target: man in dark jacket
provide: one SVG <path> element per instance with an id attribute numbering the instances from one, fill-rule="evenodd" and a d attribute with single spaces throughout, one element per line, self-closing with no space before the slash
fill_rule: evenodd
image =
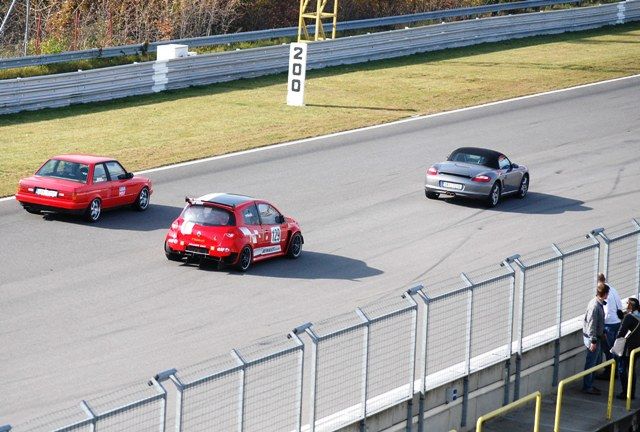
<path id="1" fill-rule="evenodd" d="M 626 337 L 629 332 L 631 332 L 627 338 L 624 350 L 624 355 L 619 358 L 620 364 L 620 376 L 622 388 L 622 392 L 616 397 L 619 399 L 626 399 L 627 395 L 627 390 L 630 356 L 630 352 L 634 349 L 640 347 L 640 302 L 635 298 L 629 298 L 627 302 L 627 313 L 623 320 L 617 335 L 618 338 L 622 337 Z M 631 393 L 631 398 L 635 399 L 636 373 L 633 374 Z M 639 355 L 636 359 L 640 360 Z"/>

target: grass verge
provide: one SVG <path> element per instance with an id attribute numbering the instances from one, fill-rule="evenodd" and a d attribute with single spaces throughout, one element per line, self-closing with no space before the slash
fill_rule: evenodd
<path id="1" fill-rule="evenodd" d="M 618 77 L 640 73 L 640 22 L 592 31 L 523 39 L 422 54 L 391 60 L 312 71 L 307 74 L 306 107 L 297 108 L 286 106 L 286 78 L 285 74 L 106 102 L 0 116 L 0 197 L 14 193 L 19 178 L 31 174 L 48 157 L 56 154 L 76 152 L 114 156 L 133 171 L 199 158 L 258 147 L 291 140 L 387 122 L 411 116 L 432 113 Z"/>

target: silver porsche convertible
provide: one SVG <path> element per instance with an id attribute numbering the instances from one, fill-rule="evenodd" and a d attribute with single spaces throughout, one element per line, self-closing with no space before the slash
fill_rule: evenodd
<path id="1" fill-rule="evenodd" d="M 470 147 L 463 147 L 457 149 L 450 154 L 445 162 L 438 163 L 432 166 L 427 170 L 425 184 L 425 193 L 427 198 L 436 199 L 441 195 L 466 197 L 485 200 L 489 207 L 495 207 L 503 196 L 513 195 L 521 199 L 525 197 L 529 188 L 530 178 L 527 167 L 513 163 L 502 153 L 486 149 Z"/>

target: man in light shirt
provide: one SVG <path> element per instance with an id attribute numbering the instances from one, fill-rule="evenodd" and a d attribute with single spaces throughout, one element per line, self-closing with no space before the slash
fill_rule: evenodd
<path id="1" fill-rule="evenodd" d="M 604 330 L 608 347 L 603 347 L 605 358 L 608 360 L 614 357 L 610 350 L 614 343 L 621 323 L 621 317 L 623 317 L 623 306 L 619 295 L 615 289 L 610 285 L 606 283 L 606 279 L 604 273 L 598 273 L 598 283 L 603 283 L 609 287 L 609 292 L 604 310 L 605 313 Z M 608 374 L 606 374 L 608 379 Z"/>

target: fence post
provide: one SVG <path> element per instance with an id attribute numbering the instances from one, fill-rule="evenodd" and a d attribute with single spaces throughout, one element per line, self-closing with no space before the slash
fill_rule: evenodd
<path id="1" fill-rule="evenodd" d="M 357 307 L 355 311 L 365 324 L 364 345 L 363 355 L 362 380 L 362 419 L 360 422 L 360 432 L 366 432 L 367 403 L 368 372 L 369 362 L 369 352 L 370 330 L 370 320 L 361 308 Z"/>
<path id="2" fill-rule="evenodd" d="M 636 264 L 637 272 L 637 287 L 636 298 L 640 298 L 640 235 L 638 235 L 637 238 Z M 638 229 L 640 229 L 640 222 L 636 219 L 631 219 Z"/>
<path id="3" fill-rule="evenodd" d="M 91 426 L 90 430 L 91 432 L 95 432 L 96 430 L 96 420 L 97 416 L 96 415 L 89 405 L 84 399 L 80 403 L 81 408 L 82 408 L 89 417 L 91 421 Z"/>
<path id="4" fill-rule="evenodd" d="M 514 261 L 521 271 L 521 275 L 519 293 L 519 300 L 520 320 L 518 328 L 518 349 L 516 355 L 516 368 L 514 384 L 514 401 L 519 399 L 520 388 L 521 368 L 523 345 L 524 324 L 525 304 L 524 300 L 526 289 L 526 267 L 518 256 Z"/>
<path id="5" fill-rule="evenodd" d="M 465 273 L 461 273 L 461 277 L 467 285 L 468 289 L 467 316 L 466 355 L 465 375 L 463 379 L 463 400 L 461 418 L 461 427 L 466 427 L 466 422 L 469 399 L 468 401 L 469 393 L 469 379 L 471 355 L 472 334 L 473 328 L 472 324 L 473 318 L 473 284 Z"/>
<path id="6" fill-rule="evenodd" d="M 506 258 L 501 264 L 501 266 L 505 267 L 510 271 L 512 278 L 510 283 L 509 316 L 509 321 L 507 333 L 508 333 L 508 349 L 507 356 L 508 358 L 505 364 L 505 375 L 504 393 L 503 406 L 509 404 L 509 390 L 510 382 L 511 360 L 512 351 L 513 333 L 515 304 L 515 270 L 511 264 L 521 257 L 517 254 Z M 515 384 L 514 386 L 514 395 L 515 393 Z M 521 317 L 521 323 L 522 321 L 522 314 Z"/>
<path id="7" fill-rule="evenodd" d="M 317 376 L 318 356 L 319 358 L 318 349 L 319 338 L 311 326 L 305 330 L 312 340 L 312 371 L 310 403 L 310 425 L 309 432 L 315 432 L 316 409 L 317 395 Z"/>
<path id="8" fill-rule="evenodd" d="M 239 432 L 244 432 L 245 402 L 244 404 L 245 396 L 246 372 L 246 362 L 239 353 L 236 349 L 232 349 L 231 353 L 238 363 L 239 366 L 242 366 L 241 373 L 241 386 L 239 394 L 239 407 L 238 412 L 239 420 Z"/>
<path id="9" fill-rule="evenodd" d="M 609 262 L 610 248 L 610 240 L 604 232 L 604 228 L 597 228 L 590 231 L 590 233 L 585 237 L 589 238 L 589 237 L 596 241 L 598 235 L 602 239 L 605 245 L 602 260 L 603 268 L 602 272 L 608 277 Z"/>
<path id="10" fill-rule="evenodd" d="M 423 363 L 422 368 L 422 385 L 419 394 L 418 419 L 418 432 L 424 432 L 424 408 L 426 389 L 427 356 L 427 332 L 430 299 L 423 291 L 424 287 L 423 285 L 419 285 L 407 290 L 406 294 L 413 300 L 413 295 L 418 295 L 424 302 L 422 341 L 422 359 Z M 415 323 L 416 333 L 414 347 L 414 365 L 417 351 L 417 314 L 416 312 Z M 413 379 L 415 380 L 415 375 Z"/>
<path id="11" fill-rule="evenodd" d="M 555 243 L 552 243 L 551 247 L 559 258 L 558 274 L 557 279 L 557 298 L 556 300 L 557 304 L 556 308 L 557 332 L 557 337 L 554 343 L 554 365 L 552 382 L 552 386 L 557 386 L 559 381 L 560 342 L 562 335 L 562 311 L 563 289 L 564 263 L 564 256 Z"/>
<path id="12" fill-rule="evenodd" d="M 413 315 L 412 330 L 412 335 L 411 339 L 413 342 L 410 358 L 410 362 L 412 365 L 409 387 L 410 398 L 407 404 L 407 419 L 406 432 L 412 432 L 413 404 L 413 399 L 415 395 L 415 374 L 416 364 L 417 342 L 417 336 L 418 332 L 417 323 L 417 310 L 418 304 L 411 295 L 414 292 L 423 288 L 421 284 L 408 290 L 402 294 L 402 297 L 413 304 L 415 308 Z"/>
<path id="13" fill-rule="evenodd" d="M 293 339 L 298 343 L 301 348 L 301 354 L 299 360 L 300 375 L 300 379 L 298 385 L 297 408 L 296 406 L 297 413 L 296 428 L 296 432 L 300 432 L 302 423 L 302 401 L 303 393 L 304 371 L 304 343 L 298 335 L 298 334 L 303 332 L 311 326 L 309 322 L 295 328 L 288 334 L 288 338 Z"/>
<path id="14" fill-rule="evenodd" d="M 175 372 L 169 376 L 169 377 L 176 387 L 177 394 L 176 401 L 176 419 L 175 428 L 176 432 L 182 432 L 183 407 L 184 403 L 184 392 L 185 386 L 175 374 Z"/>
<path id="15" fill-rule="evenodd" d="M 147 385 L 154 387 L 161 392 L 163 396 L 162 399 L 163 400 L 162 411 L 160 418 L 161 423 L 160 432 L 164 432 L 166 427 L 166 422 L 167 400 L 167 391 L 157 378 L 153 376 Z"/>

